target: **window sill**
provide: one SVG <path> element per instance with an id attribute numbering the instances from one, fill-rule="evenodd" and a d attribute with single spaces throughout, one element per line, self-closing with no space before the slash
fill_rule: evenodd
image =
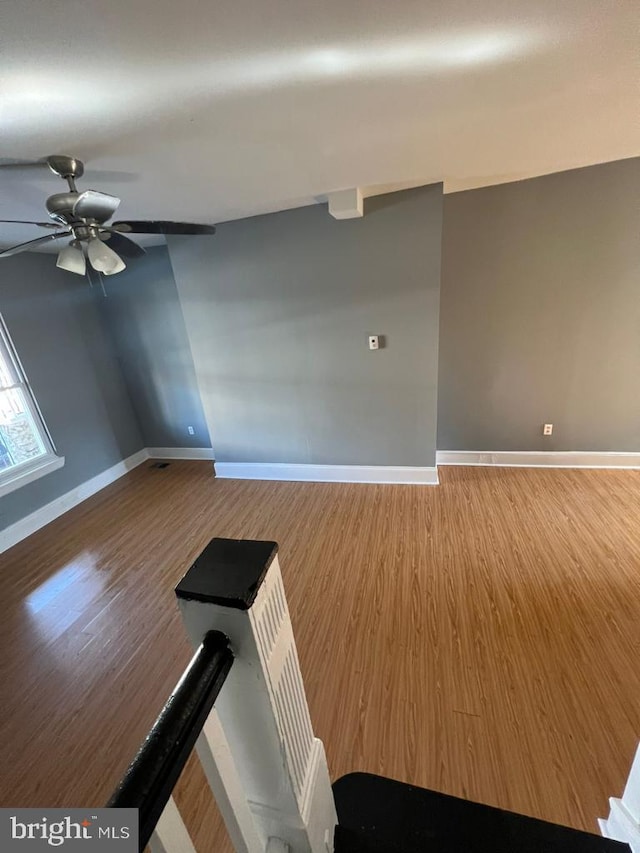
<path id="1" fill-rule="evenodd" d="M 0 479 L 0 498 L 19 488 L 40 478 L 64 466 L 65 458 L 57 456 L 53 454 L 48 455 L 39 457 L 32 462 L 24 464 L 11 471 L 6 472 L 7 479 Z"/>

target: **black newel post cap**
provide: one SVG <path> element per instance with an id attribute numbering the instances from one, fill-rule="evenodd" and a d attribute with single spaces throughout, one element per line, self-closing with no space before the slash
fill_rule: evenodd
<path id="1" fill-rule="evenodd" d="M 278 544 L 271 541 L 243 540 L 213 538 L 178 584 L 175 591 L 178 598 L 217 604 L 238 609 L 248 610 L 252 605 L 269 567 L 278 551 Z"/>

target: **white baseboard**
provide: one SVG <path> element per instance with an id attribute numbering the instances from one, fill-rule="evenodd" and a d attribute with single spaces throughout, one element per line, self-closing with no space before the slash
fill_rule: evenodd
<path id="1" fill-rule="evenodd" d="M 0 553 L 2 553 L 118 479 L 148 459 L 213 459 L 213 450 L 209 448 L 145 448 L 95 476 L 6 528 L 0 532 Z"/>
<path id="2" fill-rule="evenodd" d="M 326 465 L 274 463 L 238 463 L 216 462 L 215 468 L 217 478 L 290 481 L 364 483 L 413 484 L 434 485 L 438 484 L 437 467 L 376 466 Z"/>
<path id="3" fill-rule="evenodd" d="M 212 448 L 202 447 L 204 448 L 174 447 L 165 448 L 151 447 L 147 449 L 149 458 L 158 459 L 170 459 L 201 460 L 214 460 L 214 452 Z"/>
<path id="4" fill-rule="evenodd" d="M 514 467 L 549 467 L 572 468 L 613 468 L 640 469 L 640 452 L 599 452 L 575 451 L 438 451 L 436 455 L 438 465 L 489 466 Z"/>
<path id="5" fill-rule="evenodd" d="M 11 525 L 0 532 L 0 554 L 46 525 L 91 496 L 112 483 L 149 458 L 148 452 L 145 448 L 88 480 Z"/>

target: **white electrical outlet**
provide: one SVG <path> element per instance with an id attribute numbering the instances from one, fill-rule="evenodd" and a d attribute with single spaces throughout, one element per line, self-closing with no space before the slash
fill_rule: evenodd
<path id="1" fill-rule="evenodd" d="M 192 426 L 188 426 L 187 429 L 189 435 L 194 435 L 195 433 L 194 427 Z"/>
<path id="2" fill-rule="evenodd" d="M 379 350 L 379 335 L 371 335 L 368 337 L 369 347 L 370 350 Z"/>
<path id="3" fill-rule="evenodd" d="M 543 430 L 543 434 L 544 436 L 548 436 L 552 435 L 553 431 L 553 424 L 544 424 Z"/>

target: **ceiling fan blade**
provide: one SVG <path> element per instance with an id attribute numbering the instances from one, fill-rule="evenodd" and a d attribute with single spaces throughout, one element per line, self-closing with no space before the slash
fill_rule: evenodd
<path id="1" fill-rule="evenodd" d="M 9 224 L 25 224 L 34 225 L 45 228 L 50 228 L 56 229 L 61 227 L 59 224 L 51 222 L 42 222 L 19 220 L 6 220 L 0 219 L 0 223 Z"/>
<path id="2" fill-rule="evenodd" d="M 16 158 L 0 158 L 0 168 L 5 169 L 19 169 L 35 167 L 42 168 L 47 166 L 46 157 L 38 160 L 27 160 Z"/>
<path id="3" fill-rule="evenodd" d="M 114 196 L 104 193 L 92 190 L 88 190 L 80 193 L 72 208 L 73 215 L 83 219 L 93 219 L 101 223 L 106 221 L 111 218 L 117 209 L 120 203 L 120 199 Z"/>
<path id="4" fill-rule="evenodd" d="M 131 220 L 127 221 L 121 221 L 113 223 L 113 226 L 117 231 L 129 233 L 173 235 L 210 235 L 215 234 L 216 230 L 214 226 L 210 225 L 168 221 L 136 221 Z"/>
<path id="5" fill-rule="evenodd" d="M 22 243 L 4 250 L 0 251 L 0 258 L 10 256 L 25 251 L 38 245 L 43 244 L 49 241 L 55 240 L 72 235 L 72 231 L 68 230 L 54 234 L 48 234 L 33 240 Z"/>
<path id="6" fill-rule="evenodd" d="M 140 257 L 146 254 L 144 248 L 129 238 L 120 233 L 111 227 L 104 227 L 100 229 L 101 233 L 105 231 L 109 233 L 103 237 L 108 241 L 108 245 L 118 254 L 124 257 L 131 258 L 135 258 Z"/>

